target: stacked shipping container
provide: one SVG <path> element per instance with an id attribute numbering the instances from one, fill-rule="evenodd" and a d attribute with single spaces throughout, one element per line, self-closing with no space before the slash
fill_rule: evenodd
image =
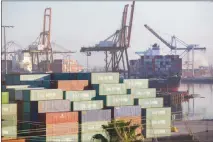
<path id="1" fill-rule="evenodd" d="M 18 88 L 18 86 L 6 86 L 5 91 L 9 90 L 9 93 L 3 93 L 4 99 L 1 103 L 8 103 L 8 98 L 12 102 L 16 102 L 18 112 L 18 116 L 15 112 L 12 114 L 19 118 L 18 132 L 19 136 L 27 136 L 26 139 L 33 142 L 38 141 L 88 141 L 92 139 L 94 135 L 101 134 L 109 139 L 106 131 L 102 129 L 102 125 L 106 125 L 113 119 L 118 120 L 131 121 L 131 125 L 141 125 L 143 122 L 145 126 L 143 132 L 146 137 L 154 137 L 154 134 L 150 132 L 152 122 L 153 123 L 159 123 L 166 124 L 166 128 L 159 124 L 159 131 L 156 130 L 155 135 L 162 136 L 170 135 L 171 133 L 157 134 L 163 130 L 167 131 L 170 126 L 171 120 L 169 122 L 169 117 L 171 118 L 171 109 L 169 115 L 169 110 L 163 108 L 163 98 L 156 98 L 156 89 L 152 88 L 148 88 L 148 79 L 130 79 L 120 80 L 119 73 L 54 73 L 52 74 L 36 75 L 27 79 L 21 75 L 11 76 L 13 77 L 7 76 L 12 80 L 8 84 L 22 84 L 22 87 Z M 149 109 L 155 109 L 156 109 L 154 114 L 161 114 L 161 111 L 166 111 L 165 116 L 159 117 L 159 120 L 155 117 L 150 116 L 151 113 Z M 37 88 L 31 88 L 33 83 L 41 79 L 44 81 L 49 82 L 49 86 L 41 83 Z M 137 129 L 136 133 L 141 134 L 141 127 Z M 28 85 L 30 82 L 31 86 L 23 86 L 23 84 Z M 143 116 L 146 120 L 142 119 Z"/>

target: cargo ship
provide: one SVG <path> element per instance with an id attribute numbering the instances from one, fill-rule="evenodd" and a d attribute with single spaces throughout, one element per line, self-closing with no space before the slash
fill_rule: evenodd
<path id="1" fill-rule="evenodd" d="M 149 87 L 164 91 L 178 91 L 178 89 L 180 84 L 182 71 L 182 59 L 177 55 L 161 55 L 160 52 L 160 47 L 156 44 L 155 44 L 151 46 L 153 47 L 151 48 L 150 48 L 144 52 L 136 52 L 140 57 L 139 59 L 135 60 L 130 60 L 130 69 L 131 69 L 130 73 L 132 78 L 139 78 L 143 79 L 144 78 L 148 78 L 149 80 Z"/>

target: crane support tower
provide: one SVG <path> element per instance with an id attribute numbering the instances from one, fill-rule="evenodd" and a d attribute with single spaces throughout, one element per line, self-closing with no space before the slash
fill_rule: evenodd
<path id="1" fill-rule="evenodd" d="M 131 6 L 131 11 L 130 15 L 129 26 L 127 26 L 127 22 L 128 8 L 129 5 L 125 5 L 124 8 L 122 16 L 121 24 L 121 28 L 115 32 L 113 34 L 103 41 L 102 42 L 102 43 L 106 43 L 107 42 L 111 44 L 101 44 L 101 42 L 95 46 L 91 47 L 81 47 L 81 48 L 80 52 L 86 52 L 84 53 L 93 52 L 104 52 L 105 54 L 105 71 L 108 72 L 118 72 L 123 73 L 124 77 L 128 77 L 126 76 L 126 72 L 129 78 L 130 74 L 130 69 L 129 65 L 128 54 L 127 50 L 130 46 L 131 32 L 133 19 L 135 2 L 134 0 Z M 121 69 L 121 63 L 123 67 Z"/>

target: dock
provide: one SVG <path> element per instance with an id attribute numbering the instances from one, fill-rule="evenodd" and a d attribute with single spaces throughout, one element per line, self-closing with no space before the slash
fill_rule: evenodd
<path id="1" fill-rule="evenodd" d="M 181 83 L 199 83 L 212 84 L 213 82 L 213 77 L 201 77 L 197 78 L 183 78 L 181 79 Z"/>

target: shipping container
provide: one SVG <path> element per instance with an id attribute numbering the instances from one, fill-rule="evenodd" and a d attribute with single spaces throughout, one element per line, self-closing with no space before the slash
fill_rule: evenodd
<path id="1" fill-rule="evenodd" d="M 101 84 L 97 85 L 93 85 L 94 89 L 95 88 L 98 95 L 121 95 L 126 94 L 127 91 L 126 90 L 125 84 Z"/>
<path id="2" fill-rule="evenodd" d="M 51 80 L 78 80 L 77 77 L 78 74 L 76 73 L 52 73 L 51 76 Z"/>
<path id="3" fill-rule="evenodd" d="M 95 141 L 95 140 L 94 138 L 97 134 L 101 134 L 103 136 L 109 141 L 110 138 L 109 137 L 105 131 L 101 131 L 97 132 L 83 133 L 81 134 L 80 137 L 81 142 L 89 142 L 93 140 Z M 96 142 L 98 142 L 98 141 L 97 139 Z"/>
<path id="4" fill-rule="evenodd" d="M 142 120 L 143 127 L 144 125 L 146 129 L 151 128 L 155 129 L 156 127 L 156 129 L 160 128 L 171 127 L 171 116 L 167 115 L 169 116 L 160 117 L 148 119 L 145 118 L 143 119 Z"/>
<path id="5" fill-rule="evenodd" d="M 93 110 L 102 109 L 103 107 L 103 101 L 101 100 L 96 100 L 92 101 L 84 101 L 76 102 L 72 102 L 72 107 L 71 107 L 73 111 L 78 111 L 89 110 Z"/>
<path id="6" fill-rule="evenodd" d="M 125 95 L 112 95 L 106 96 L 106 106 L 110 107 L 111 106 L 123 106 L 134 105 L 134 99 L 132 95 L 127 95 L 127 94 Z"/>
<path id="7" fill-rule="evenodd" d="M 87 73 L 78 73 L 77 76 L 77 80 L 88 80 L 90 85 L 91 83 L 91 73 L 85 72 Z"/>
<path id="8" fill-rule="evenodd" d="M 2 127 L 1 132 L 2 130 L 2 136 L 4 137 L 13 138 L 17 138 L 17 126 L 9 126 L 7 127 Z"/>
<path id="9" fill-rule="evenodd" d="M 6 121 L 1 121 L 1 126 L 4 127 L 13 126 L 17 126 L 17 120 L 13 121 L 14 120 L 4 120 Z"/>
<path id="10" fill-rule="evenodd" d="M 142 116 L 148 119 L 151 119 L 160 117 L 171 116 L 171 108 L 169 107 L 165 107 L 167 108 L 150 108 L 142 109 Z"/>
<path id="11" fill-rule="evenodd" d="M 9 102 L 9 92 L 1 92 L 1 100 L 2 104 L 8 104 Z"/>
<path id="12" fill-rule="evenodd" d="M 84 90 L 87 86 L 88 88 L 88 80 L 60 80 L 56 81 L 51 81 L 51 86 L 52 88 L 56 88 L 60 89 L 64 91 L 80 91 Z"/>
<path id="13" fill-rule="evenodd" d="M 84 123 L 87 122 L 91 122 L 106 121 L 111 121 L 111 110 L 109 109 L 106 109 L 102 110 L 95 110 L 81 111 L 80 114 L 80 122 Z"/>
<path id="14" fill-rule="evenodd" d="M 158 137 L 159 138 L 160 137 L 171 136 L 171 129 L 169 126 L 168 128 L 164 128 L 154 129 L 148 128 L 150 129 L 144 129 L 142 132 L 146 139 L 147 138 L 154 138 Z"/>
<path id="15" fill-rule="evenodd" d="M 76 122 L 77 124 L 78 120 L 78 112 L 57 112 L 53 113 L 40 113 L 39 115 L 39 119 L 40 121 L 45 123 L 46 124 L 51 124 L 66 123 L 71 123 L 71 122 L 75 123 Z"/>
<path id="16" fill-rule="evenodd" d="M 96 132 L 103 131 L 102 125 L 108 125 L 109 121 L 98 121 L 96 122 L 89 122 L 81 123 L 81 133 L 83 133 Z"/>
<path id="17" fill-rule="evenodd" d="M 78 134 L 72 134 L 70 135 L 55 136 L 50 136 L 46 137 L 46 142 L 78 142 L 78 138 L 79 138 Z"/>
<path id="18" fill-rule="evenodd" d="M 4 121 L 17 121 L 17 114 L 7 115 L 2 114 L 1 116 L 1 120 Z"/>
<path id="19" fill-rule="evenodd" d="M 96 91 L 94 90 L 85 90 L 83 91 L 64 91 L 64 99 L 72 101 L 88 101 L 93 99 L 96 95 Z"/>
<path id="20" fill-rule="evenodd" d="M 31 85 L 6 85 L 6 89 L 10 89 L 23 88 L 27 88 Z"/>
<path id="21" fill-rule="evenodd" d="M 140 106 L 136 106 L 132 105 L 134 106 L 127 106 L 113 107 L 112 110 L 112 118 L 128 117 L 139 116 L 141 116 L 141 108 Z"/>
<path id="22" fill-rule="evenodd" d="M 148 83 L 149 83 L 148 79 L 124 79 L 124 81 L 123 81 L 126 86 L 127 89 L 138 88 L 148 88 Z"/>
<path id="23" fill-rule="evenodd" d="M 2 138 L 2 142 L 26 142 L 26 139 L 16 139 L 6 138 Z"/>
<path id="24" fill-rule="evenodd" d="M 135 99 L 135 103 L 136 105 L 140 105 L 142 109 L 143 108 L 154 108 L 161 107 L 159 108 L 163 107 L 163 98 L 147 98 L 143 99 Z"/>
<path id="25" fill-rule="evenodd" d="M 63 99 L 63 91 L 60 89 L 43 89 L 41 90 L 23 90 L 24 101 L 35 101 L 46 100 L 50 100 Z"/>
<path id="26" fill-rule="evenodd" d="M 119 83 L 119 73 L 91 73 L 91 84 L 114 84 Z"/>
<path id="27" fill-rule="evenodd" d="M 10 115 L 17 114 L 17 104 L 3 104 L 1 105 L 2 109 L 1 107 L 2 111 L 2 115 Z"/>
<path id="28" fill-rule="evenodd" d="M 136 88 L 132 88 L 131 90 L 131 94 L 135 97 L 133 98 L 155 98 L 156 96 L 156 89 L 155 88 L 141 89 Z"/>

